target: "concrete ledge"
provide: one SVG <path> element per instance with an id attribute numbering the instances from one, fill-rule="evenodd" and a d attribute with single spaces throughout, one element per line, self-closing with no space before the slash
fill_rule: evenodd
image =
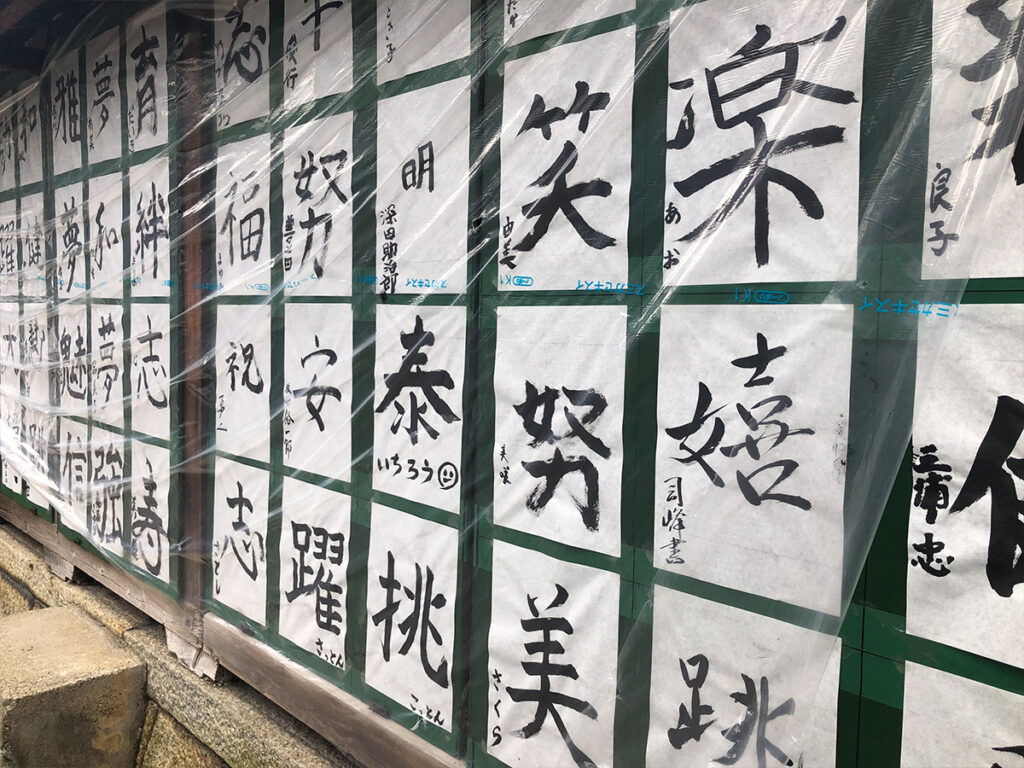
<path id="1" fill-rule="evenodd" d="M 207 650 L 224 666 L 257 688 L 369 768 L 393 768 L 408 766 L 420 768 L 465 768 L 465 763 L 422 740 L 400 725 L 373 712 L 368 704 L 329 684 L 318 676 L 212 614 L 205 614 L 204 619 L 204 639 Z"/>
<path id="2" fill-rule="evenodd" d="M 47 606 L 77 606 L 120 638 L 130 629 L 154 625 L 154 621 L 98 584 L 80 585 L 70 584 L 52 574 L 46 564 L 42 546 L 12 526 L 0 525 L 0 568 L 7 576 L 0 576 L 0 580 L 7 585 L 7 591 L 20 594 L 27 603 L 30 595 L 37 603 Z M 12 608 L 18 607 L 12 597 Z"/>
<path id="3" fill-rule="evenodd" d="M 171 629 L 180 637 L 187 638 L 197 646 L 201 646 L 201 622 L 198 611 L 192 607 L 179 605 L 169 596 L 74 543 L 59 533 L 57 526 L 44 520 L 0 493 L 0 515 L 51 553 L 51 558 L 55 554 L 97 581 L 136 609 L 133 613 L 137 616 L 147 615 Z M 61 605 L 60 601 L 49 601 L 46 596 L 35 593 L 48 605 Z M 53 584 L 72 586 L 55 577 Z M 130 627 L 122 626 L 120 631 L 111 627 L 118 635 Z M 43 558 L 43 549 L 37 549 L 41 561 Z M 56 595 L 61 593 L 54 587 Z M 129 625 L 136 620 L 130 618 Z"/>
<path id="4" fill-rule="evenodd" d="M 144 743 L 140 751 L 138 768 L 226 768 L 226 764 L 172 717 L 155 705 L 150 704 L 147 713 L 146 727 L 143 735 Z"/>
<path id="5" fill-rule="evenodd" d="M 238 679 L 220 685 L 203 679 L 184 667 L 166 647 L 165 628 L 97 584 L 74 585 L 54 576 L 46 565 L 42 546 L 9 525 L 0 525 L 0 595 L 6 590 L 20 597 L 11 607 L 56 605 L 76 606 L 109 629 L 145 664 L 147 697 L 232 768 L 358 768 L 321 737 Z M 158 733 L 154 720 L 146 737 L 151 741 L 154 734 L 171 735 L 172 728 L 166 723 Z M 143 759 L 154 762 L 157 756 L 144 748 Z M 146 709 L 140 703 L 140 716 Z"/>
<path id="6" fill-rule="evenodd" d="M 227 763 L 236 768 L 355 768 L 353 764 L 336 751 L 331 745 L 246 685 L 237 680 L 221 685 L 199 678 L 179 663 L 166 647 L 162 627 L 151 627 L 129 631 L 123 638 L 128 647 L 145 661 L 149 669 L 148 690 L 150 699 L 196 736 Z"/>
<path id="7" fill-rule="evenodd" d="M 146 675 L 145 666 L 122 647 L 116 638 L 76 607 L 59 607 L 21 613 L 0 619 L 0 732 L 4 756 L 21 768 L 85 768 L 102 765 L 111 768 L 134 768 L 145 707 L 143 692 Z"/>

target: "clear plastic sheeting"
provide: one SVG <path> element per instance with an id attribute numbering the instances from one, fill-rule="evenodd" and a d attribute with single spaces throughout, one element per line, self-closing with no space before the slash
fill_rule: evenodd
<path id="1" fill-rule="evenodd" d="M 149 5 L 100 3 L 53 37 L 42 74 L 0 99 L 0 431 L 4 491 L 123 569 L 185 603 L 199 603 L 473 766 L 849 766 L 934 764 L 948 690 L 992 688 L 972 701 L 971 740 L 957 740 L 949 764 L 983 764 L 1023 753 L 1021 623 L 1024 593 L 1020 508 L 1024 438 L 1024 148 L 1024 4 L 1019 0 L 850 1 L 671 0 L 251 0 L 229 4 L 171 1 Z M 857 753 L 876 706 L 897 714 L 894 728 Z M 879 523 L 890 558 L 858 582 Z M 961 650 L 1003 667 L 957 667 Z"/>

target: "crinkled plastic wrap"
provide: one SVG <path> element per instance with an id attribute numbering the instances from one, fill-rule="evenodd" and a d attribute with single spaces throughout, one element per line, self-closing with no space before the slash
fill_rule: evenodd
<path id="1" fill-rule="evenodd" d="M 99 4 L 58 35 L 42 73 L 0 102 L 0 414 L 5 491 L 136 577 L 218 614 L 473 766 L 898 765 L 986 765 L 1024 753 L 1020 483 L 1024 475 L 1023 3 L 988 0 L 838 2 L 594 0 L 250 0 L 234 4 Z M 201 569 L 203 592 L 190 594 L 185 569 Z M 857 585 L 880 519 L 880 544 Z"/>

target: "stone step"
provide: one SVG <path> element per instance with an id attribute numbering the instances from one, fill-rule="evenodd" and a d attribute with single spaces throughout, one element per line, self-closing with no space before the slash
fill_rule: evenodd
<path id="1" fill-rule="evenodd" d="M 146 665 L 126 651 L 114 635 L 96 623 L 81 609 L 69 606 L 42 609 L 0 618 L 0 746 L 8 763 L 24 768 L 132 768 L 135 764 L 138 742 L 145 715 Z"/>

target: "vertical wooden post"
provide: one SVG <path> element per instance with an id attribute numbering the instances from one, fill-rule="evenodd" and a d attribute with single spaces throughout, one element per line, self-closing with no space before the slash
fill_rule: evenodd
<path id="1" fill-rule="evenodd" d="M 203 286 L 209 260 L 205 250 L 208 213 L 203 193 L 209 183 L 212 128 L 204 98 L 209 92 L 207 67 L 204 62 L 209 50 L 210 22 L 193 12 L 178 15 L 177 24 L 179 48 L 178 87 L 179 151 L 182 215 L 180 278 L 182 301 L 180 331 L 182 339 L 180 397 L 182 420 L 182 465 L 179 501 L 181 543 L 180 600 L 191 609 L 198 610 L 204 598 L 205 510 L 207 484 L 210 480 L 207 438 L 210 413 L 209 395 L 212 384 L 204 356 L 209 330 L 209 310 L 204 301 Z"/>

